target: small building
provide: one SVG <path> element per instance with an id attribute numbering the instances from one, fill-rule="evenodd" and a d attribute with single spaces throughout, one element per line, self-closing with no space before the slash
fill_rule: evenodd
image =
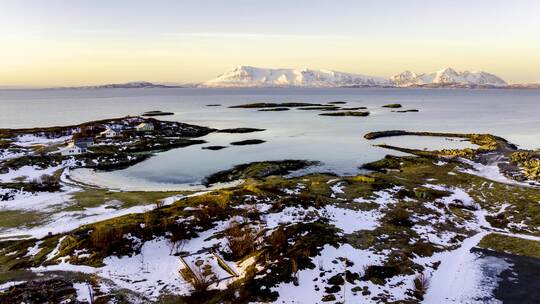
<path id="1" fill-rule="evenodd" d="M 88 152 L 87 147 L 85 146 L 78 145 L 72 142 L 66 147 L 66 148 L 61 151 L 61 155 L 65 156 L 78 155 L 83 154 Z"/>
<path id="2" fill-rule="evenodd" d="M 143 122 L 136 126 L 136 130 L 140 132 L 144 132 L 153 131 L 154 129 L 154 125 L 151 123 L 147 123 Z"/>
<path id="3" fill-rule="evenodd" d="M 85 148 L 86 148 L 90 147 L 94 145 L 94 139 L 91 137 L 80 137 L 72 140 L 73 145 L 79 146 Z"/>
<path id="4" fill-rule="evenodd" d="M 114 138 L 119 136 L 122 134 L 122 130 L 118 128 L 108 128 L 104 131 L 99 133 L 100 137 L 109 138 Z"/>

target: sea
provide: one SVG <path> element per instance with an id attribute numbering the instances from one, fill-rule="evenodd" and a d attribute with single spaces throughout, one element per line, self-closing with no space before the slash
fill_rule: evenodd
<path id="1" fill-rule="evenodd" d="M 388 154 L 403 154 L 373 146 L 382 143 L 417 149 L 432 149 L 472 147 L 470 143 L 455 139 L 409 136 L 366 140 L 363 135 L 373 131 L 396 130 L 466 133 L 489 133 L 503 137 L 522 148 L 531 149 L 540 148 L 540 90 L 480 89 L 407 89 L 385 88 L 332 88 L 328 89 L 300 88 L 205 89 L 199 88 L 142 88 L 138 89 L 70 89 L 0 90 L 0 128 L 44 127 L 76 124 L 93 120 L 135 115 L 154 110 L 173 112 L 173 116 L 163 116 L 158 119 L 177 121 L 216 128 L 248 127 L 265 129 L 267 131 L 243 134 L 212 133 L 201 138 L 208 143 L 158 153 L 151 158 L 126 169 L 109 172 L 81 170 L 73 174 L 96 184 L 120 189 L 169 190 L 200 184 L 204 177 L 214 172 L 230 168 L 235 165 L 257 161 L 291 159 L 320 160 L 321 165 L 305 170 L 350 175 L 360 173 L 362 164 L 379 159 Z M 321 111 L 292 110 L 280 112 L 264 112 L 253 109 L 228 108 L 229 106 L 258 102 L 303 102 L 324 104 L 338 101 L 347 102 L 343 107 L 367 107 L 369 117 L 340 117 L 320 116 Z M 230 146 L 231 142 L 247 139 L 261 139 L 266 143 L 244 146 Z M 399 102 L 403 107 L 399 110 L 416 109 L 420 112 L 399 113 L 382 105 Z M 228 147 L 217 151 L 200 149 L 210 145 L 222 145 Z"/>

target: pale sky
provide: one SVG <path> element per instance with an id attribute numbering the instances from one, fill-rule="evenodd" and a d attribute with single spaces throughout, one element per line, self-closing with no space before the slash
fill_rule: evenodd
<path id="1" fill-rule="evenodd" d="M 511 82 L 540 82 L 540 0 L 460 0 L 448 1 L 426 0 L 355 0 L 317 1 L 271 0 L 266 1 L 246 0 L 175 0 L 138 1 L 133 0 L 0 0 L 0 85 L 28 85 L 45 86 L 98 84 L 142 80 L 161 82 L 195 82 L 208 80 L 238 65 L 325 69 L 387 77 L 403 71 L 430 72 L 449 66 L 461 70 L 482 70 L 496 74 Z"/>

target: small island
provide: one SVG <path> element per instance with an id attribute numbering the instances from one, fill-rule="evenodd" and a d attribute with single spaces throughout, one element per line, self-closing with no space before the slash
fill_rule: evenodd
<path id="1" fill-rule="evenodd" d="M 365 117 L 370 115 L 370 113 L 369 112 L 361 111 L 346 111 L 342 112 L 339 112 L 323 113 L 318 114 L 321 116 L 338 116 L 342 117 L 346 116 L 357 117 Z"/>
<path id="2" fill-rule="evenodd" d="M 245 140 L 233 142 L 229 143 L 234 146 L 238 146 L 253 145 L 261 144 L 266 142 L 265 140 L 255 139 L 247 139 L 249 140 Z"/>
<path id="3" fill-rule="evenodd" d="M 176 114 L 172 112 L 165 112 L 157 110 L 153 111 L 144 112 L 142 115 L 143 116 L 149 117 L 158 116 L 170 116 Z"/>
<path id="4" fill-rule="evenodd" d="M 388 104 L 381 106 L 384 108 L 393 108 L 393 109 L 397 108 L 401 108 L 403 106 L 400 104 L 395 103 L 393 104 Z"/>

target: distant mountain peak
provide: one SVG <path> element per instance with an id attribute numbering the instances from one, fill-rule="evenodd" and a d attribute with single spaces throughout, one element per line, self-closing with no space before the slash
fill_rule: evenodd
<path id="1" fill-rule="evenodd" d="M 458 71 L 450 67 L 434 72 L 421 74 L 416 74 L 412 72 L 408 71 L 392 76 L 390 79 L 393 85 L 400 87 L 420 86 L 437 87 L 445 86 L 462 87 L 504 87 L 508 85 L 503 79 L 495 75 L 485 72 Z"/>
<path id="2" fill-rule="evenodd" d="M 457 74 L 456 70 L 450 67 L 447 67 L 442 69 L 438 72 L 440 73 Z"/>

